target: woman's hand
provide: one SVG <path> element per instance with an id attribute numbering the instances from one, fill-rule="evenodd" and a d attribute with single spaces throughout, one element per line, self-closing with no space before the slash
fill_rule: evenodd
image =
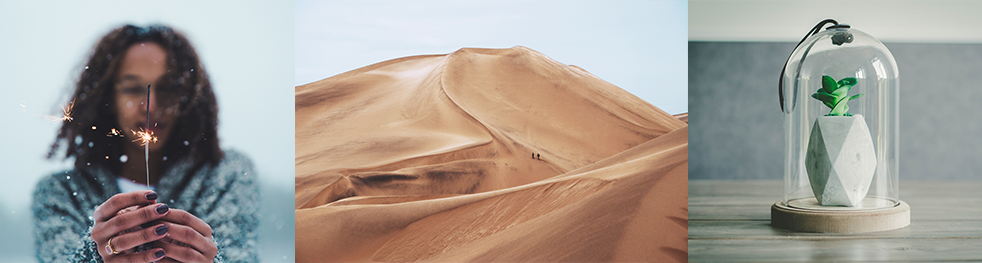
<path id="1" fill-rule="evenodd" d="M 169 207 L 165 204 L 156 204 L 157 193 L 151 191 L 135 191 L 135 192 L 116 194 L 96 208 L 94 212 L 94 225 L 91 236 L 99 248 L 99 252 L 105 262 L 151 262 L 159 260 L 165 256 L 165 249 L 157 248 L 137 253 L 121 253 L 142 244 L 159 240 L 165 237 L 169 231 L 169 227 L 165 224 L 161 223 L 154 224 L 144 229 L 139 229 L 140 225 L 162 218 L 169 214 Z M 125 231 L 137 230 L 132 232 Z"/>
<path id="2" fill-rule="evenodd" d="M 170 262 L 170 260 L 181 262 L 212 262 L 217 254 L 218 250 L 217 245 L 212 238 L 212 230 L 210 226 L 202 220 L 190 213 L 179 209 L 171 209 L 169 213 L 159 220 L 168 227 L 169 231 L 168 237 L 155 242 L 155 247 L 162 248 L 167 251 L 167 257 L 161 262 Z"/>

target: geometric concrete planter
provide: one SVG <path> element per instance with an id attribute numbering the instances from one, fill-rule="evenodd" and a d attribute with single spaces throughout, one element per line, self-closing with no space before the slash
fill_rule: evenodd
<path id="1" fill-rule="evenodd" d="M 823 116 L 816 119 L 809 138 L 805 161 L 806 169 L 814 195 L 821 205 L 828 206 L 857 206 L 866 196 L 877 165 L 877 161 L 870 133 L 864 119 L 860 114 L 855 116 Z"/>

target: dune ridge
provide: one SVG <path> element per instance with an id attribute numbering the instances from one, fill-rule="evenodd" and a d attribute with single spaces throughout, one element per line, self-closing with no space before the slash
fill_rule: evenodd
<path id="1" fill-rule="evenodd" d="M 565 65 L 533 50 L 519 46 L 508 49 L 465 48 L 449 54 L 416 56 L 387 60 L 296 88 L 296 221 L 298 262 L 315 261 L 605 261 L 670 259 L 685 262 L 686 230 L 687 124 L 623 90 L 578 67 Z"/>

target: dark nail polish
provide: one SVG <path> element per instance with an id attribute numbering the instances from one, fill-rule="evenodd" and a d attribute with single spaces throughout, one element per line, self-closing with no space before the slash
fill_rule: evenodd
<path id="1" fill-rule="evenodd" d="M 168 211 L 169 209 L 169 208 L 166 204 L 162 204 L 155 209 L 158 214 L 162 214 Z"/>
<path id="2" fill-rule="evenodd" d="M 162 250 L 158 251 L 154 253 L 155 258 L 161 258 L 165 256 L 165 252 Z"/>
<path id="3" fill-rule="evenodd" d="M 150 193 L 148 193 L 145 195 L 147 200 L 156 200 L 158 196 L 156 193 L 152 192 Z"/>
<path id="4" fill-rule="evenodd" d="M 166 225 L 162 225 L 162 226 L 156 228 L 154 231 L 156 235 L 161 235 L 167 233 L 168 229 Z"/>

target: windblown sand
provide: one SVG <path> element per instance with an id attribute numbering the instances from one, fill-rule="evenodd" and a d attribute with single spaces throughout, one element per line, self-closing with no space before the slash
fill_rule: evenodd
<path id="1" fill-rule="evenodd" d="M 481 261 L 687 261 L 687 123 L 580 68 L 562 64 L 528 48 L 519 46 L 508 49 L 463 48 L 451 54 L 404 57 L 371 65 L 296 88 L 296 256 L 298 262 L 361 261 L 394 262 L 417 261 L 446 262 Z"/>

